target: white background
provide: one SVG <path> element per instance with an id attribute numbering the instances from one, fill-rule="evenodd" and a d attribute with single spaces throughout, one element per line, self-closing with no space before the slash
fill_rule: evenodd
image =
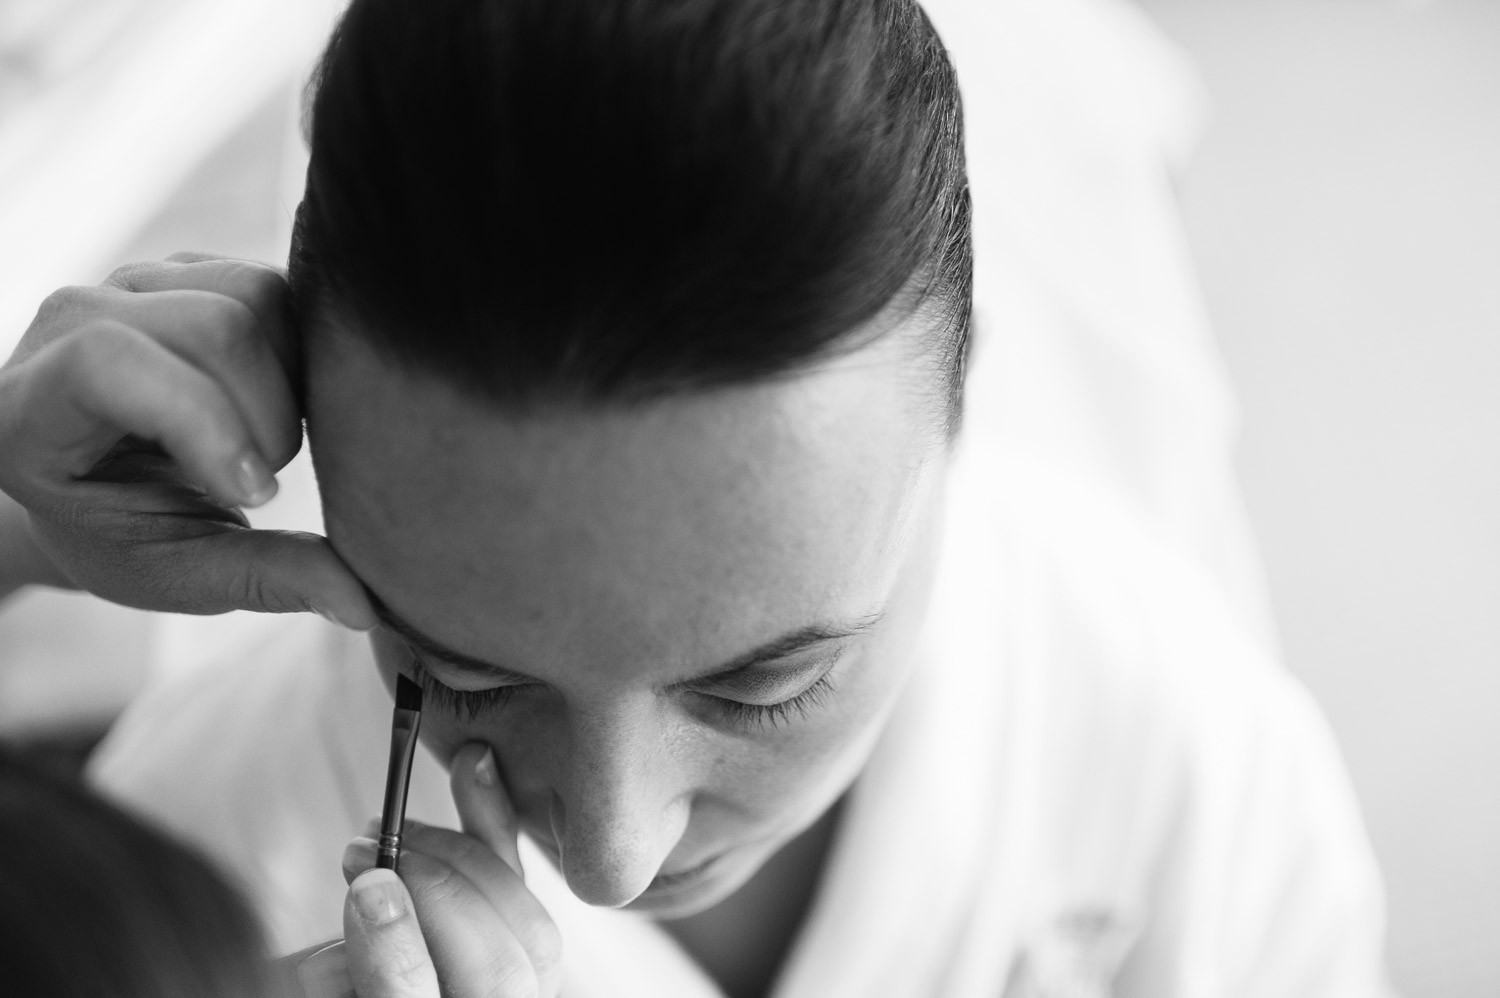
<path id="1" fill-rule="evenodd" d="M 1347 755 L 1390 888 L 1392 965 L 1397 985 L 1415 998 L 1477 998 L 1500 994 L 1500 2 L 1441 0 L 1426 5 L 1365 0 L 1144 0 L 1149 13 L 1195 58 L 1213 102 L 1210 125 L 1181 188 L 1187 221 L 1210 310 L 1246 414 L 1239 466 L 1268 571 L 1287 659 L 1326 706 Z"/>

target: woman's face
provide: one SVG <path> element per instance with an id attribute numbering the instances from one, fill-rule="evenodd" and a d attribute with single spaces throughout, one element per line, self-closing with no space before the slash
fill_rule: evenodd
<path id="1" fill-rule="evenodd" d="M 907 675 L 925 603 L 939 516 L 943 458 L 927 390 L 913 373 L 908 333 L 899 329 L 868 346 L 786 380 L 668 399 L 645 408 L 508 417 L 438 381 L 399 371 L 344 336 L 320 336 L 310 357 L 309 428 L 331 540 L 384 606 L 389 622 L 372 636 L 376 659 L 388 684 L 403 672 L 425 685 L 423 737 L 442 760 L 471 739 L 491 744 L 525 832 L 556 860 L 574 893 L 587 902 L 677 916 L 706 908 L 734 891 L 768 857 L 822 814 L 858 774 Z"/>

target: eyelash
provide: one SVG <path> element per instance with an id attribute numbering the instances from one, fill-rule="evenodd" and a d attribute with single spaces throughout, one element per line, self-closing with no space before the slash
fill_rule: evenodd
<path id="1" fill-rule="evenodd" d="M 807 717 L 814 709 L 822 705 L 834 691 L 830 673 L 825 673 L 812 686 L 788 700 L 768 705 L 748 704 L 706 694 L 698 694 L 714 702 L 717 709 L 736 724 L 761 728 L 777 728 L 795 713 L 799 719 Z M 424 705 L 432 704 L 462 719 L 471 720 L 480 715 L 505 706 L 520 686 L 505 686 L 473 691 L 456 690 L 440 682 L 422 666 L 420 659 L 414 657 L 409 661 L 414 677 L 424 689 Z"/>
<path id="2" fill-rule="evenodd" d="M 722 712 L 737 723 L 760 728 L 777 728 L 795 713 L 799 719 L 804 718 L 828 699 L 834 690 L 830 675 L 826 673 L 808 689 L 787 700 L 770 705 L 747 704 L 722 698 L 712 697 Z"/>
<path id="3" fill-rule="evenodd" d="M 424 668 L 419 658 L 411 657 L 410 662 L 413 677 L 423 687 L 424 705 L 433 704 L 461 719 L 470 720 L 481 714 L 503 707 L 519 687 L 515 686 L 504 686 L 472 691 L 456 690 L 440 682 Z"/>

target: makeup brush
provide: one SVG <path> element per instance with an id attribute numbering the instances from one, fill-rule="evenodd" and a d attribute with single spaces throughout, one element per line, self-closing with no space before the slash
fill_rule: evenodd
<path id="1" fill-rule="evenodd" d="M 423 695 L 421 686 L 401 674 L 397 676 L 396 701 L 393 713 L 390 756 L 377 851 L 376 867 L 398 870 L 408 788 L 420 722 Z M 300 993 L 305 998 L 357 998 L 349 977 L 347 956 L 344 940 L 334 940 L 308 948 L 278 962 L 280 971 L 285 975 L 284 990 L 289 995 Z"/>
<path id="2" fill-rule="evenodd" d="M 396 683 L 396 701 L 393 713 L 390 756 L 377 851 L 376 867 L 397 870 L 399 859 L 410 775 L 420 724 L 423 694 L 421 686 L 403 675 L 398 675 Z"/>

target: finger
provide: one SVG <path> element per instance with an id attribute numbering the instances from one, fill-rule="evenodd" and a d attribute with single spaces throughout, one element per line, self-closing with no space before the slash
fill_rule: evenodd
<path id="1" fill-rule="evenodd" d="M 545 995 L 554 993 L 561 976 L 562 940 L 546 909 L 526 887 L 519 873 L 499 856 L 492 847 L 469 833 L 460 833 L 408 821 L 404 836 L 403 865 L 406 855 L 434 857 L 456 870 L 477 887 L 524 946 Z"/>
<path id="2" fill-rule="evenodd" d="M 470 742 L 461 747 L 449 762 L 450 787 L 464 832 L 487 846 L 518 878 L 524 876 L 518 849 L 519 819 L 500 774 L 493 747 L 483 742 Z M 529 954 L 543 995 L 555 995 L 561 986 L 562 941 L 547 912 L 528 890 L 520 897 L 525 903 L 501 909 L 503 917 L 521 939 Z"/>
<path id="3" fill-rule="evenodd" d="M 403 871 L 408 856 L 423 856 L 453 868 L 461 873 L 494 902 L 496 908 L 516 917 L 506 919 L 519 928 L 533 922 L 551 922 L 545 910 L 526 888 L 524 882 L 483 844 L 462 833 L 436 828 L 408 819 L 403 839 L 400 864 Z M 348 842 L 342 857 L 342 871 L 347 884 L 365 871 L 375 868 L 378 852 L 378 819 L 367 826 L 364 833 Z"/>
<path id="4" fill-rule="evenodd" d="M 199 251 L 181 250 L 170 254 L 164 259 L 168 262 L 181 263 L 190 263 L 233 259 L 221 254 L 216 254 Z"/>
<path id="5" fill-rule="evenodd" d="M 196 606 L 185 612 L 216 613 L 237 609 L 268 613 L 315 612 L 344 627 L 367 632 L 380 623 L 363 586 L 322 536 L 297 531 L 225 530 L 187 542 L 164 546 L 158 556 L 172 559 L 171 572 L 153 573 L 173 580 L 174 591 L 191 594 Z"/>
<path id="6" fill-rule="evenodd" d="M 350 979 L 359 998 L 439 998 L 438 976 L 420 926 L 411 896 L 399 877 L 390 870 L 374 869 L 363 874 L 351 884 L 344 910 L 345 949 Z"/>
<path id="7" fill-rule="evenodd" d="M 81 331 L 100 320 L 113 320 L 138 329 L 216 379 L 241 412 L 261 453 L 278 469 L 293 457 L 301 444 L 301 422 L 290 370 L 273 343 L 286 337 L 282 283 L 276 273 L 249 264 L 238 269 L 251 271 L 234 288 L 229 280 L 204 280 L 205 275 L 180 265 L 152 264 L 123 268 L 111 277 L 117 283 L 91 288 L 62 288 L 47 298 L 9 366 L 14 366 L 57 340 Z M 124 288 L 163 287 L 160 291 L 141 293 Z M 206 289 L 226 285 L 233 295 Z"/>
<path id="8" fill-rule="evenodd" d="M 198 263 L 224 261 L 248 264 L 259 267 L 265 267 L 274 271 L 285 279 L 286 275 L 286 268 L 261 261 L 208 252 L 188 250 L 179 250 L 168 255 L 164 260 L 171 263 Z"/>
<path id="9" fill-rule="evenodd" d="M 357 998 L 350 977 L 347 947 L 343 940 L 318 944 L 277 962 L 280 990 L 275 993 L 300 998 Z"/>
<path id="10" fill-rule="evenodd" d="M 342 872 L 347 885 L 351 883 L 361 874 L 376 867 L 378 845 L 373 836 L 366 834 L 355 838 L 347 844 L 341 859 Z"/>
<path id="11" fill-rule="evenodd" d="M 137 294 L 181 290 L 205 291 L 235 299 L 252 311 L 292 384 L 300 383 L 300 353 L 291 305 L 290 290 L 283 272 L 264 263 L 199 254 L 173 254 L 187 259 L 173 259 L 130 264 L 117 269 L 104 282 L 105 286 Z"/>
<path id="12" fill-rule="evenodd" d="M 399 870 L 410 885 L 417 871 L 429 870 L 435 862 L 439 868 L 449 869 L 478 891 L 519 941 L 524 950 L 543 995 L 555 995 L 561 980 L 562 940 L 545 909 L 511 868 L 499 860 L 488 846 L 467 834 L 433 827 L 407 819 Z M 351 841 L 343 854 L 343 871 L 348 882 L 375 866 L 378 846 L 373 834 L 379 823 L 373 821 L 366 834 Z"/>
<path id="13" fill-rule="evenodd" d="M 259 313 L 268 305 L 279 307 L 286 295 L 285 276 L 276 268 L 261 262 L 190 252 L 179 252 L 162 261 L 135 262 L 117 268 L 102 282 L 101 286 L 139 294 L 178 290 L 194 290 L 210 292 L 235 298 Z"/>
<path id="14" fill-rule="evenodd" d="M 294 457 L 302 441 L 301 415 L 289 374 L 258 314 L 237 298 L 201 290 L 174 290 L 145 294 L 114 293 L 107 306 L 109 316 L 137 328 L 215 379 L 241 412 L 259 448 L 276 470 L 282 467 Z"/>
<path id="15" fill-rule="evenodd" d="M 466 876 L 445 861 L 420 851 L 405 851 L 402 855 L 400 880 L 404 881 L 439 979 L 444 983 L 444 993 L 451 998 L 538 995 L 537 977 L 526 949 L 486 895 Z"/>
<path id="16" fill-rule="evenodd" d="M 243 264 L 270 269 L 285 279 L 287 272 L 286 267 L 261 260 L 202 251 L 188 250 L 178 250 L 165 256 L 160 262 L 179 264 L 212 263 L 228 263 Z"/>
<path id="17" fill-rule="evenodd" d="M 461 747 L 449 763 L 450 789 L 458 811 L 462 830 L 483 842 L 518 875 L 524 875 L 518 850 L 519 825 L 513 805 L 500 777 L 493 749 L 483 742 L 470 742 Z"/>
<path id="18" fill-rule="evenodd" d="M 52 344 L 27 362 L 28 373 L 16 368 L 7 372 L 15 387 L 0 417 L 0 436 L 18 457 L 10 471 L 21 480 L 12 483 L 44 492 L 64 489 L 87 472 L 123 435 L 132 434 L 160 445 L 218 502 L 226 506 L 263 504 L 275 493 L 275 482 L 237 409 L 215 381 L 139 331 L 115 320 L 101 319 Z"/>
<path id="19" fill-rule="evenodd" d="M 334 623 L 353 630 L 368 631 L 380 623 L 363 586 L 323 537 L 303 532 L 250 529 L 238 510 L 222 507 L 186 492 L 178 473 L 167 470 L 155 476 L 151 466 L 170 463 L 168 458 L 133 459 L 124 484 L 90 481 L 78 484 L 78 495 L 40 500 L 30 527 L 46 545 L 57 568 L 98 597 L 141 609 L 202 615 L 241 610 L 267 613 L 316 612 Z M 116 458 L 109 470 L 125 462 Z"/>

